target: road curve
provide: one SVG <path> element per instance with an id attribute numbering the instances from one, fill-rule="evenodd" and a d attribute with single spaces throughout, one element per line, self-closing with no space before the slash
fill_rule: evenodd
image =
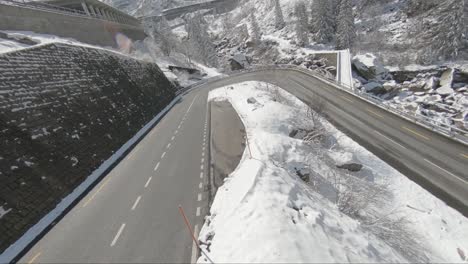
<path id="1" fill-rule="evenodd" d="M 207 96 L 210 89 L 245 81 L 265 81 L 279 86 L 306 102 L 311 102 L 315 94 L 327 101 L 325 112 L 331 122 L 369 150 L 467 216 L 468 192 L 468 147 L 453 141 L 337 89 L 316 77 L 291 69 L 263 70 L 239 74 L 202 85 L 188 93 L 155 127 L 122 162 L 118 165 L 22 258 L 19 262 L 50 263 L 92 263 L 115 262 L 124 263 L 187 262 L 195 260 L 196 252 L 178 211 L 178 206 L 182 205 L 193 225 L 201 226 L 203 216 L 208 212 L 207 187 L 208 180 L 207 135 L 208 123 Z"/>

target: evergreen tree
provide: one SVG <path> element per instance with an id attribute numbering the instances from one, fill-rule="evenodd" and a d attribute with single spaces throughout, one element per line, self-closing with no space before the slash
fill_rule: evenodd
<path id="1" fill-rule="evenodd" d="M 354 41 L 356 37 L 356 31 L 354 21 L 353 11 L 352 7 L 351 0 L 341 0 L 339 8 L 339 12 L 337 20 L 337 28 L 336 43 L 337 49 L 345 49 L 352 48 Z"/>
<path id="2" fill-rule="evenodd" d="M 275 5 L 275 21 L 276 21 L 275 25 L 276 29 L 281 29 L 285 27 L 285 23 L 283 14 L 279 0 L 273 0 Z"/>
<path id="3" fill-rule="evenodd" d="M 299 46 L 304 46 L 308 44 L 309 44 L 309 39 L 307 30 L 308 20 L 306 6 L 304 2 L 300 1 L 295 4 L 294 9 L 295 14 L 297 19 L 296 22 L 296 31 L 297 41 Z"/>
<path id="4" fill-rule="evenodd" d="M 429 34 L 426 38 L 426 41 L 431 44 L 425 49 L 433 51 L 432 52 L 437 55 L 434 61 L 450 59 L 455 59 L 458 55 L 460 49 L 462 48 L 463 34 L 465 30 L 464 7 L 464 1 L 458 0 L 447 0 L 440 3 L 438 8 L 441 12 L 437 20 L 437 23 L 431 25 Z"/>
<path id="5" fill-rule="evenodd" d="M 326 43 L 330 42 L 333 38 L 334 34 L 334 19 L 332 9 L 332 2 L 329 0 L 313 0 L 312 5 L 311 27 L 311 31 L 314 35 L 314 40 L 319 43 Z"/>

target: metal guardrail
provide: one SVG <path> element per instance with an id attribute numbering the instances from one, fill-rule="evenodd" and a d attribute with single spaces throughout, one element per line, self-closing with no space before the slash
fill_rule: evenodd
<path id="1" fill-rule="evenodd" d="M 313 71 L 292 65 L 276 65 L 270 66 L 257 66 L 253 68 L 236 71 L 232 72 L 229 76 L 235 76 L 250 72 L 253 72 L 265 70 L 270 70 L 287 69 L 301 72 L 327 82 L 338 89 L 368 102 L 386 111 L 390 112 L 418 125 L 422 126 L 439 134 L 457 141 L 465 145 L 468 145 L 468 131 L 437 121 L 426 116 L 411 112 L 396 105 L 390 104 L 380 98 L 352 88 L 345 84 L 337 82 L 336 79 L 319 72 Z M 179 94 L 181 94 L 197 86 L 212 82 L 227 77 L 225 76 L 218 76 L 203 80 L 195 84 L 189 86 L 181 90 Z"/>
<path id="2" fill-rule="evenodd" d="M 468 145 L 468 131 L 433 119 L 407 110 L 395 104 L 390 104 L 384 100 L 378 97 L 352 88 L 346 84 L 337 82 L 334 78 L 319 74 L 316 72 L 291 65 L 280 65 L 276 66 L 268 66 L 252 69 L 254 71 L 260 69 L 268 69 L 272 70 L 279 69 L 289 69 L 298 71 L 315 77 L 327 81 L 337 88 L 347 93 L 364 100 L 382 109 L 402 117 L 409 121 L 422 126 L 428 129 L 447 137 L 454 139 L 463 144 Z"/>
<path id="3" fill-rule="evenodd" d="M 29 0 L 0 0 L 0 4 L 8 5 L 13 6 L 22 7 L 45 11 L 54 12 L 62 14 L 78 16 L 83 17 L 92 18 L 119 23 L 121 22 L 113 20 L 109 20 L 109 19 L 99 14 L 90 13 L 89 16 L 86 12 L 74 9 L 62 7 L 42 2 L 33 1 Z M 132 23 L 127 25 L 137 26 L 133 23 Z"/>

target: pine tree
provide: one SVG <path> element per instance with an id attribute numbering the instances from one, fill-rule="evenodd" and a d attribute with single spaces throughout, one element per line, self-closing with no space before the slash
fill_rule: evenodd
<path id="1" fill-rule="evenodd" d="M 296 3 L 294 7 L 294 11 L 297 19 L 296 22 L 296 31 L 297 41 L 299 46 L 304 46 L 308 44 L 309 44 L 309 39 L 307 29 L 308 19 L 307 15 L 307 11 L 305 3 L 302 1 Z"/>
<path id="2" fill-rule="evenodd" d="M 275 21 L 276 21 L 275 25 L 276 29 L 281 29 L 285 27 L 285 23 L 283 14 L 279 0 L 273 0 L 275 5 Z"/>
<path id="3" fill-rule="evenodd" d="M 428 35 L 427 40 L 430 43 L 429 48 L 438 56 L 433 60 L 438 60 L 455 59 L 458 55 L 460 49 L 462 48 L 463 34 L 465 30 L 464 19 L 464 1 L 458 0 L 446 0 L 440 4 L 439 9 L 441 12 L 437 21 L 437 23 L 432 25 L 430 34 Z"/>
<path id="4" fill-rule="evenodd" d="M 356 38 L 356 31 L 355 27 L 354 20 L 352 5 L 350 0 L 341 0 L 339 8 L 339 12 L 337 20 L 337 28 L 336 43 L 337 49 L 347 49 L 352 47 Z"/>
<path id="5" fill-rule="evenodd" d="M 326 43 L 330 42 L 333 38 L 334 34 L 334 19 L 331 6 L 332 4 L 330 0 L 313 0 L 312 5 L 311 32 L 314 33 L 314 38 L 316 42 L 321 43 Z"/>
<path id="6" fill-rule="evenodd" d="M 255 11 L 253 11 L 250 15 L 251 31 L 253 32 L 251 33 L 252 39 L 253 41 L 256 46 L 259 46 L 261 42 L 261 35 L 260 28 L 259 28 L 257 20 L 255 16 Z"/>

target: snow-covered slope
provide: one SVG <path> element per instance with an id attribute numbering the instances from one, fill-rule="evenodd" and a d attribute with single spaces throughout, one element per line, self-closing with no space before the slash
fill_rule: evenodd
<path id="1" fill-rule="evenodd" d="M 294 96 L 275 86 L 254 82 L 248 82 L 210 91 L 209 100 L 229 100 L 245 125 L 251 152 L 247 148 L 239 165 L 219 189 L 199 238 L 206 253 L 214 263 L 362 263 L 429 262 L 465 263 L 463 257 L 468 253 L 468 219 L 460 214 L 382 161 L 318 116 Z M 363 166 L 356 172 L 338 169 L 336 165 L 353 164 Z M 321 136 L 309 142 L 305 135 L 321 131 Z M 198 262 L 210 262 L 202 256 Z"/>

